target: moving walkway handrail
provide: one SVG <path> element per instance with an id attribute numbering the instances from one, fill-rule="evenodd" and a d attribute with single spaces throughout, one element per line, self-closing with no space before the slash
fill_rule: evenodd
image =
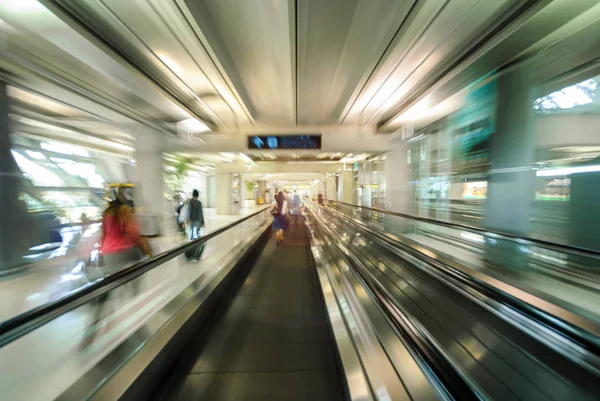
<path id="1" fill-rule="evenodd" d="M 443 355 L 429 334 L 390 297 L 376 278 L 369 274 L 363 262 L 355 255 L 350 252 L 341 252 L 341 256 L 349 266 L 352 266 L 352 270 L 364 289 L 380 307 L 407 347 L 416 359 L 420 360 L 420 365 L 437 384 L 437 388 L 443 391 L 448 398 L 455 400 L 480 400 L 484 398 L 473 385 L 455 369 L 451 362 Z M 330 235 L 334 242 L 341 246 L 340 239 L 335 236 L 333 230 L 321 221 L 321 217 L 311 210 L 323 228 L 324 232 Z"/>
<path id="2" fill-rule="evenodd" d="M 530 237 L 524 237 L 513 234 L 502 232 L 496 232 L 468 225 L 453 223 L 396 212 L 388 211 L 388 210 L 357 205 L 336 201 L 328 201 L 329 203 L 342 205 L 354 208 L 362 209 L 412 220 L 450 228 L 459 230 L 468 231 L 477 234 L 500 239 L 504 239 L 516 242 L 522 243 L 526 242 L 543 247 L 550 248 L 557 251 L 578 254 L 582 254 L 587 257 L 600 258 L 600 251 L 596 251 L 591 249 L 570 245 L 558 243 Z"/>
<path id="3" fill-rule="evenodd" d="M 64 314 L 77 308 L 108 292 L 129 282 L 160 265 L 202 244 L 240 224 L 268 210 L 270 206 L 261 209 L 195 240 L 166 251 L 154 257 L 139 262 L 102 278 L 89 285 L 76 290 L 36 308 L 30 310 L 4 322 L 0 323 L 0 348 L 29 333 Z"/>
<path id="4" fill-rule="evenodd" d="M 556 309 L 561 309 L 562 313 L 558 314 L 552 313 L 519 298 L 514 295 L 508 294 L 483 280 L 475 278 L 457 268 L 457 263 L 447 259 L 438 257 L 432 258 L 409 245 L 392 239 L 370 227 L 360 224 L 361 228 L 374 238 L 378 238 L 392 246 L 405 251 L 439 270 L 444 271 L 447 275 L 486 296 L 516 311 L 549 329 L 564 338 L 569 339 L 572 343 L 590 352 L 595 356 L 600 357 L 600 324 L 555 305 Z M 357 223 L 350 217 L 336 210 L 336 213 L 341 214 L 347 221 Z M 600 369 L 600 361 L 596 360 L 592 366 L 596 369 Z"/>

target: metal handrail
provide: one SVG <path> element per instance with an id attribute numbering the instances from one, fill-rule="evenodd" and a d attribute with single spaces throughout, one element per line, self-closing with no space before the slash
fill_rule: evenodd
<path id="1" fill-rule="evenodd" d="M 238 225 L 266 211 L 270 208 L 267 207 L 248 215 L 228 225 L 195 240 L 164 252 L 147 260 L 142 261 L 111 274 L 89 285 L 69 293 L 57 299 L 21 314 L 0 324 L 0 348 L 8 344 L 64 314 L 77 308 L 112 290 L 129 282 L 158 266 L 200 245 Z"/>
<path id="2" fill-rule="evenodd" d="M 370 274 L 362 261 L 351 252 L 340 252 L 341 257 L 352 269 L 363 288 L 380 307 L 398 334 L 404 341 L 407 348 L 413 352 L 415 358 L 420 359 L 427 368 L 432 377 L 453 400 L 479 400 L 483 398 L 477 389 L 454 368 L 450 362 L 435 345 L 435 341 L 427 331 L 389 296 L 379 281 Z M 312 214 L 320 224 L 324 232 L 331 236 L 334 242 L 338 247 L 342 246 L 339 238 L 334 235 L 334 231 L 324 223 L 321 217 L 310 208 Z"/>
<path id="3" fill-rule="evenodd" d="M 482 235 L 499 239 L 505 239 L 511 241 L 522 243 L 526 242 L 534 244 L 561 252 L 565 252 L 577 254 L 582 254 L 587 257 L 600 258 L 600 251 L 596 251 L 591 249 L 570 245 L 562 244 L 544 240 L 528 237 L 522 237 L 513 234 L 502 232 L 495 232 L 480 228 L 463 224 L 446 222 L 428 218 L 422 217 L 370 207 L 356 205 L 343 202 L 333 201 L 328 201 L 329 203 L 338 204 L 355 208 L 363 209 L 407 219 L 460 230 L 467 231 Z"/>
<path id="4" fill-rule="evenodd" d="M 401 250 L 419 259 L 441 271 L 460 282 L 484 295 L 493 299 L 548 328 L 554 332 L 570 340 L 573 344 L 580 346 L 596 355 L 600 356 L 600 342 L 598 338 L 600 331 L 600 325 L 594 321 L 567 310 L 559 315 L 511 295 L 482 280 L 474 278 L 456 269 L 456 264 L 444 258 L 428 256 L 412 246 L 397 240 L 394 240 L 372 228 L 364 225 L 336 210 L 347 221 L 359 227 L 374 238 Z"/>

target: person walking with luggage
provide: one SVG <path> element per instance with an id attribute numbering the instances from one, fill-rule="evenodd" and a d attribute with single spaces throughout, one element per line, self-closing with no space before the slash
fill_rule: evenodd
<path id="1" fill-rule="evenodd" d="M 186 202 L 180 212 L 180 217 L 184 222 L 189 231 L 189 239 L 194 240 L 201 236 L 202 232 L 205 227 L 205 220 L 204 220 L 202 204 L 199 198 L 199 191 L 195 189 L 192 194 L 192 198 Z M 204 243 L 198 247 L 187 252 L 185 256 L 189 259 L 199 259 L 204 249 Z"/>
<path id="2" fill-rule="evenodd" d="M 273 223 L 273 231 L 275 231 L 276 238 L 278 247 L 283 243 L 284 239 L 284 230 L 286 226 L 287 222 L 287 203 L 285 199 L 285 195 L 280 191 L 275 198 L 275 205 L 271 211 L 274 218 Z"/>

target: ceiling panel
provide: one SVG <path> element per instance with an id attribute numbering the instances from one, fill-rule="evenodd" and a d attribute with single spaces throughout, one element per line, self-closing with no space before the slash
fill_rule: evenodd
<path id="1" fill-rule="evenodd" d="M 517 0 L 500 0 L 492 2 L 473 0 L 456 0 L 451 2 L 445 1 L 437 1 L 427 2 L 414 12 L 412 19 L 398 36 L 398 41 L 390 50 L 390 54 L 374 74 L 367 90 L 352 110 L 352 115 L 363 123 L 368 123 L 375 117 L 382 115 L 404 98 L 410 96 L 417 86 L 428 79 L 437 79 L 453 65 L 455 61 L 468 52 L 489 29 L 492 21 L 518 2 Z"/>
<path id="2" fill-rule="evenodd" d="M 30 73 L 51 73 L 62 79 L 62 89 L 84 94 L 112 111 L 140 117 L 162 126 L 192 117 L 205 118 L 221 135 L 217 138 L 203 138 L 206 151 L 229 148 L 238 152 L 246 149 L 245 135 L 251 132 L 322 132 L 325 150 L 353 151 L 369 146 L 373 152 L 388 145 L 374 142 L 375 126 L 399 120 L 394 117 L 458 75 L 443 95 L 437 92 L 431 103 L 437 104 L 465 86 L 515 57 L 538 57 L 540 69 L 546 76 L 560 73 L 568 63 L 557 63 L 555 56 L 541 54 L 549 47 L 563 46 L 570 61 L 579 63 L 592 60 L 597 52 L 597 14 L 587 14 L 581 29 L 588 31 L 588 40 L 555 40 L 551 28 L 544 27 L 568 11 L 577 17 L 576 9 L 593 7 L 595 0 L 288 0 L 38 0 L 56 13 L 38 7 L 21 16 L 22 8 L 5 6 L 21 0 L 0 0 L 0 16 L 18 29 L 7 34 L 12 51 L 0 61 L 0 69 L 17 72 L 21 63 L 32 67 Z M 69 116 L 69 110 L 60 110 L 61 105 L 74 105 L 64 100 L 54 105 L 21 93 L 13 96 L 21 106 L 51 117 Z M 512 29 L 522 35 L 508 37 L 502 58 L 495 55 L 483 63 L 489 44 Z M 533 9 L 531 29 L 521 30 L 505 23 Z M 315 155 L 295 154 L 290 156 L 276 155 L 280 160 L 308 160 Z M 547 19 L 536 19 L 538 11 L 554 8 Z M 536 37 L 536 29 L 545 32 Z"/>
<path id="3" fill-rule="evenodd" d="M 87 115 L 83 111 L 69 106 L 63 103 L 21 88 L 10 86 L 7 89 L 7 93 L 11 100 L 11 106 L 23 107 L 24 108 L 40 112 L 48 116 L 75 118 L 79 118 Z"/>
<path id="4" fill-rule="evenodd" d="M 250 0 L 246 1 L 232 0 L 188 0 L 184 3 L 197 24 L 253 117 L 256 121 L 272 124 L 295 124 L 295 89 L 294 26 L 292 2 L 287 0 Z"/>
<path id="5" fill-rule="evenodd" d="M 438 104 L 482 77 L 493 72 L 543 53 L 554 48 L 558 42 L 570 34 L 565 31 L 576 31 L 583 28 L 586 24 L 578 25 L 576 21 L 582 16 L 590 13 L 598 15 L 597 11 L 598 4 L 597 0 L 584 0 L 578 1 L 564 0 L 543 1 L 533 2 L 531 7 L 514 16 L 510 25 L 505 25 L 505 29 L 494 37 L 471 58 L 456 66 L 454 70 L 433 84 L 422 86 L 419 90 L 415 90 L 412 96 L 404 99 L 391 109 L 392 113 L 387 114 L 379 118 L 382 131 L 393 131 L 399 126 L 392 123 L 394 114 L 398 115 L 407 110 L 418 101 L 425 98 L 433 105 Z M 563 67 L 569 63 L 572 58 L 568 56 L 555 65 Z M 497 25 L 506 19 L 501 16 L 492 21 Z M 542 56 L 547 62 L 553 57 L 550 53 Z M 575 28 L 568 28 L 570 24 L 575 24 Z M 547 75 L 544 71 L 540 70 L 540 74 Z M 588 22 L 595 19 L 591 18 Z"/>
<path id="6" fill-rule="evenodd" d="M 49 11 L 42 7 L 34 12 L 24 13 L 17 8 L 9 7 L 10 3 L 1 3 L 0 8 L 0 16 L 8 28 L 4 30 L 5 49 L 11 49 L 0 58 L 1 67 L 17 76 L 25 76 L 29 70 L 48 80 L 57 82 L 75 92 L 85 93 L 91 98 L 112 108 L 146 119 L 166 121 L 180 119 L 187 114 L 183 110 L 168 99 L 148 86 L 143 79 L 116 61 Z"/>
<path id="7" fill-rule="evenodd" d="M 86 20 L 96 20 L 98 26 L 94 29 L 129 57 L 139 66 L 160 83 L 171 90 L 192 109 L 200 109 L 207 113 L 209 118 L 219 126 L 233 126 L 239 123 L 249 123 L 247 113 L 238 101 L 198 39 L 194 31 L 173 1 L 154 0 L 127 2 L 111 0 L 97 1 L 85 0 L 77 3 L 69 2 L 69 8 Z M 210 98 L 210 103 L 205 101 L 206 96 Z"/>
<path id="8" fill-rule="evenodd" d="M 73 1 L 63 0 L 40 0 L 58 14 L 68 23 L 77 28 L 83 24 L 86 35 L 90 38 L 105 43 L 104 51 L 110 53 L 111 57 L 132 71 L 140 73 L 144 80 L 141 85 L 137 85 L 136 89 L 141 92 L 158 89 L 171 97 L 179 107 L 186 109 L 188 116 L 181 119 L 194 117 L 213 126 L 222 122 L 219 117 L 209 109 L 187 84 L 178 78 L 166 64 L 155 57 L 151 49 L 143 43 L 133 30 L 128 27 L 129 22 L 122 19 L 104 1 L 90 0 Z M 125 6 L 130 5 L 137 9 L 139 20 L 146 21 L 148 27 L 156 31 L 160 31 L 160 26 L 148 18 L 147 14 L 153 13 L 146 0 L 132 2 L 124 2 Z"/>
<path id="9" fill-rule="evenodd" d="M 329 1 L 311 0 L 299 0 L 298 5 L 298 123 L 303 124 L 327 124 L 337 122 L 345 106 L 370 75 L 414 4 L 414 0 L 333 0 Z"/>

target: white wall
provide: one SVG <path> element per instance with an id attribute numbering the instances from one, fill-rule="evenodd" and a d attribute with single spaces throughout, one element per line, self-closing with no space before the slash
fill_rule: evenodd
<path id="1" fill-rule="evenodd" d="M 462 198 L 463 183 L 461 182 L 451 182 L 450 184 L 449 195 L 449 199 L 456 200 L 461 200 Z"/>
<path id="2" fill-rule="evenodd" d="M 352 204 L 354 195 L 354 175 L 353 171 L 342 171 L 340 178 L 341 183 L 340 187 L 341 191 L 341 195 L 340 199 L 342 202 Z"/>
<path id="3" fill-rule="evenodd" d="M 187 177 L 184 184 L 184 191 L 186 192 L 186 196 L 191 196 L 193 190 L 196 189 L 200 192 L 200 199 L 205 206 L 207 203 L 207 179 L 206 175 L 199 173 L 192 173 L 193 175 Z"/>
<path id="4" fill-rule="evenodd" d="M 581 114 L 563 114 L 561 115 L 547 115 L 537 116 L 534 123 L 535 145 L 538 148 L 565 146 L 573 146 L 600 145 L 600 115 L 589 114 L 585 115 Z"/>
<path id="5" fill-rule="evenodd" d="M 216 204 L 217 210 L 217 214 L 222 215 L 226 215 L 231 214 L 232 194 L 232 178 L 231 174 L 224 173 L 216 175 L 217 189 L 217 200 Z"/>
<path id="6" fill-rule="evenodd" d="M 212 175 L 207 178 L 207 203 L 206 207 L 212 208 L 216 208 L 217 206 L 217 179 L 215 175 Z"/>

